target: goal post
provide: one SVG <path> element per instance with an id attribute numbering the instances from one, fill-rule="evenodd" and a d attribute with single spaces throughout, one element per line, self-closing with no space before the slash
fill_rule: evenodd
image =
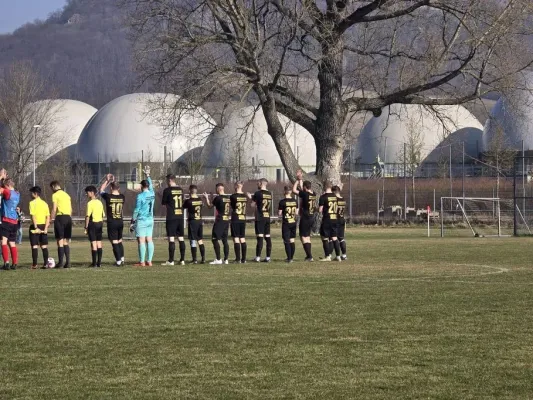
<path id="1" fill-rule="evenodd" d="M 499 237 L 510 236 L 510 231 L 514 216 L 514 204 L 512 200 L 506 200 L 498 198 L 454 197 L 441 197 L 440 202 L 440 221 L 441 237 L 445 237 L 445 231 L 454 228 L 465 230 L 475 237 Z"/>

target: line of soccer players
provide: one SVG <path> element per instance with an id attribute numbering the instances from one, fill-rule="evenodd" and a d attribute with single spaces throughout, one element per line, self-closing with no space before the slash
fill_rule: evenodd
<path id="1" fill-rule="evenodd" d="M 243 182 L 236 182 L 233 195 L 226 194 L 224 184 L 216 184 L 216 193 L 212 201 L 206 192 L 201 197 L 195 184 L 189 187 L 189 196 L 186 200 L 183 188 L 176 184 L 176 177 L 170 174 L 166 178 L 167 187 L 163 190 L 162 205 L 166 207 L 166 231 L 168 239 L 168 260 L 162 265 L 175 265 L 176 238 L 178 240 L 180 256 L 178 264 L 185 265 L 185 209 L 187 216 L 188 237 L 193 263 L 205 263 L 205 251 L 202 216 L 203 205 L 215 209 L 215 220 L 211 236 L 216 258 L 209 264 L 216 265 L 229 264 L 229 246 L 228 239 L 230 231 L 234 243 L 235 263 L 246 263 L 247 257 L 246 228 L 246 211 L 249 200 L 255 205 L 255 221 L 256 249 L 254 262 L 271 262 L 272 244 L 270 227 L 273 208 L 273 195 L 267 188 L 268 182 L 265 178 L 258 180 L 258 190 L 252 194 L 243 192 Z M 302 172 L 298 171 L 297 180 L 292 187 L 284 187 L 284 197 L 278 204 L 278 214 L 282 221 L 281 231 L 288 263 L 294 261 L 297 217 L 299 213 L 299 234 L 305 254 L 305 262 L 313 261 L 311 238 L 316 208 L 323 215 L 320 230 L 324 252 L 323 261 L 331 261 L 334 252 L 337 261 L 346 259 L 345 225 L 344 212 L 347 204 L 341 196 L 339 187 L 325 182 L 325 192 L 319 197 L 313 192 L 311 182 L 302 180 Z M 32 249 L 32 269 L 38 268 L 38 252 L 40 247 L 43 258 L 43 268 L 49 267 L 48 230 L 52 220 L 58 248 L 58 268 L 70 268 L 70 244 L 72 236 L 72 210 L 71 199 L 56 180 L 49 184 L 53 192 L 52 199 L 53 205 L 51 214 L 47 203 L 41 199 L 41 188 L 37 186 L 30 189 L 32 200 L 29 204 L 31 222 L 29 239 Z M 85 190 L 88 199 L 85 222 L 85 232 L 91 244 L 91 267 L 101 267 L 103 252 L 103 222 L 107 214 L 107 235 L 112 245 L 116 266 L 125 263 L 123 241 L 123 212 L 125 197 L 120 191 L 120 186 L 109 173 L 99 188 L 88 186 Z M 149 166 L 143 171 L 147 178 L 141 181 L 141 193 L 137 195 L 131 225 L 138 242 L 138 266 L 151 266 L 154 253 L 153 235 L 155 195 Z M 16 269 L 18 262 L 18 254 L 16 246 L 17 219 L 16 210 L 20 201 L 20 195 L 14 188 L 14 183 L 7 175 L 6 170 L 0 170 L 0 176 L 2 255 L 5 269 Z M 266 248 L 265 258 L 261 259 L 265 242 Z M 105 203 L 105 208 L 99 199 L 98 194 Z M 292 196 L 297 194 L 298 202 Z M 198 262 L 198 249 L 201 257 Z"/>

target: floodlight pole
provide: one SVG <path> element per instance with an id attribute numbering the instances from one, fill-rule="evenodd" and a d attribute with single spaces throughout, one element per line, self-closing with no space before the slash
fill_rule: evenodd
<path id="1" fill-rule="evenodd" d="M 35 188 L 36 184 L 36 137 L 38 129 L 41 128 L 41 125 L 34 125 L 33 145 L 33 185 Z"/>
<path id="2" fill-rule="evenodd" d="M 407 162 L 407 158 L 406 160 L 407 154 L 407 143 L 404 142 L 404 161 L 403 165 L 404 179 L 404 220 L 406 220 L 407 216 L 407 168 L 406 170 Z"/>
<path id="3" fill-rule="evenodd" d="M 463 206 L 464 208 L 465 196 L 465 143 L 463 140 L 462 145 L 462 192 L 463 202 Z"/>

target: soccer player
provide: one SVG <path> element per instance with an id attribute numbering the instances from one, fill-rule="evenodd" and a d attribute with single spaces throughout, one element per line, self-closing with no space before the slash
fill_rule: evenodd
<path id="1" fill-rule="evenodd" d="M 300 214 L 299 231 L 300 238 L 306 255 L 305 261 L 311 262 L 314 261 L 312 254 L 311 233 L 314 221 L 314 214 L 316 207 L 316 202 L 317 196 L 312 190 L 312 185 L 310 181 L 303 181 L 303 174 L 300 169 L 297 173 L 297 180 L 293 186 L 293 193 L 298 195 L 300 202 L 299 210 Z"/>
<path id="2" fill-rule="evenodd" d="M 50 219 L 54 221 L 54 232 L 58 247 L 58 268 L 70 268 L 70 243 L 72 236 L 72 211 L 71 198 L 61 187 L 60 183 L 57 181 L 53 181 L 49 184 L 53 192 L 52 199 L 53 205 Z M 62 264 L 65 257 L 66 259 L 66 264 Z"/>
<path id="3" fill-rule="evenodd" d="M 48 260 L 49 256 L 48 243 L 48 230 L 50 223 L 50 212 L 48 204 L 40 198 L 42 192 L 41 188 L 37 186 L 30 188 L 31 196 L 33 200 L 29 202 L 29 209 L 31 220 L 29 238 L 32 250 L 32 269 L 38 269 L 38 250 L 41 248 L 43 259 L 43 269 L 48 268 Z"/>
<path id="4" fill-rule="evenodd" d="M 256 254 L 254 261 L 259 262 L 261 261 L 261 255 L 263 247 L 263 241 L 266 241 L 266 258 L 262 261 L 269 263 L 271 258 L 272 244 L 270 230 L 270 218 L 272 207 L 272 193 L 267 190 L 268 181 L 264 177 L 257 182 L 258 190 L 253 195 L 247 192 L 247 197 L 254 202 L 256 207 L 255 212 L 255 231 L 257 239 Z"/>
<path id="5" fill-rule="evenodd" d="M 185 200 L 183 207 L 188 213 L 188 238 L 190 242 L 192 258 L 192 264 L 198 264 L 197 255 L 198 247 L 200 251 L 201 264 L 205 264 L 205 246 L 203 242 L 203 227 L 202 214 L 203 200 L 198 195 L 198 189 L 196 185 L 190 185 L 189 189 L 190 197 Z M 203 196 L 207 197 L 207 193 Z"/>
<path id="6" fill-rule="evenodd" d="M 2 177 L 3 181 L 3 185 L 0 189 L 0 194 L 2 198 L 1 208 L 2 224 L 0 225 L 2 238 L 2 255 L 4 262 L 3 270 L 14 270 L 17 268 L 18 260 L 18 250 L 16 246 L 16 240 L 18 228 L 18 217 L 16 209 L 20 200 L 20 193 L 14 189 L 14 183 L 12 179 L 8 177 L 6 172 Z M 10 266 L 10 253 L 12 263 Z"/>
<path id="7" fill-rule="evenodd" d="M 132 220 L 132 225 L 135 225 L 135 233 L 138 241 L 139 257 L 139 262 L 134 266 L 152 266 L 152 262 L 154 251 L 154 244 L 152 240 L 154 223 L 153 217 L 155 200 L 155 194 L 150 176 L 150 168 L 148 165 L 143 171 L 147 178 L 141 181 L 141 193 L 137 195 L 135 207 Z M 145 254 L 148 249 L 148 255 Z"/>
<path id="8" fill-rule="evenodd" d="M 280 200 L 278 210 L 279 217 L 282 217 L 282 236 L 287 257 L 286 262 L 291 263 L 293 262 L 295 251 L 296 223 L 297 209 L 297 202 L 292 197 L 292 188 L 288 186 L 284 186 L 284 199 Z"/>
<path id="9" fill-rule="evenodd" d="M 231 234 L 234 240 L 235 262 L 245 264 L 246 260 L 247 246 L 245 237 L 246 225 L 246 215 L 247 197 L 243 192 L 243 181 L 239 181 L 235 183 L 235 193 L 230 196 L 230 204 L 232 209 L 231 218 Z"/>
<path id="10" fill-rule="evenodd" d="M 107 224 L 107 228 L 108 238 L 112 245 L 113 252 L 117 266 L 121 266 L 124 262 L 123 231 L 124 224 L 123 221 L 123 208 L 125 201 L 125 196 L 120 193 L 120 186 L 112 174 L 108 174 L 105 181 L 102 184 L 100 188 L 100 195 L 106 204 Z M 112 193 L 106 193 L 105 190 L 109 185 Z"/>
<path id="11" fill-rule="evenodd" d="M 341 188 L 338 186 L 334 186 L 332 189 L 333 193 L 337 196 L 337 234 L 339 242 L 342 255 L 341 256 L 341 260 L 347 260 L 347 252 L 345 238 L 345 225 L 346 227 L 345 217 L 346 201 L 341 195 Z"/>
<path id="12" fill-rule="evenodd" d="M 89 200 L 87 204 L 85 223 L 85 232 L 89 239 L 91 245 L 92 263 L 90 267 L 95 268 L 100 268 L 103 254 L 102 244 L 103 232 L 103 220 L 105 216 L 104 209 L 102 202 L 96 198 L 97 190 L 95 186 L 86 186 L 85 192 Z"/>
<path id="13" fill-rule="evenodd" d="M 206 201 L 209 208 L 215 207 L 216 213 L 212 233 L 212 241 L 215 252 L 215 260 L 209 264 L 216 265 L 228 264 L 229 252 L 228 234 L 230 215 L 230 195 L 226 194 L 223 182 L 216 185 L 216 193 L 218 193 L 211 204 L 207 195 L 206 197 Z M 224 254 L 224 259 L 221 258 L 221 250 L 219 241 L 222 241 Z"/>
<path id="14" fill-rule="evenodd" d="M 337 261 L 341 261 L 340 252 L 340 247 L 337 235 L 337 206 L 338 208 L 337 197 L 332 192 L 332 184 L 328 182 L 324 182 L 325 193 L 319 198 L 319 211 L 323 216 L 320 232 L 323 243 L 324 252 L 325 256 L 324 261 L 331 261 L 332 250 L 330 247 L 330 242 L 331 242 L 335 251 Z"/>
<path id="15" fill-rule="evenodd" d="M 169 257 L 167 261 L 161 265 L 174 265 L 175 253 L 175 239 L 178 238 L 179 244 L 180 258 L 179 265 L 185 265 L 185 254 L 186 248 L 184 240 L 184 216 L 183 212 L 184 196 L 182 188 L 176 185 L 176 178 L 173 174 L 166 175 L 167 188 L 164 189 L 162 199 L 162 205 L 166 207 L 166 230 L 169 243 L 168 247 Z"/>

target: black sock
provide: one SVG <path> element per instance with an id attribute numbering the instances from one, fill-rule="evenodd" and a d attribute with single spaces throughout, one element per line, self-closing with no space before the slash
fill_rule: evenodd
<path id="1" fill-rule="evenodd" d="M 290 260 L 291 258 L 291 247 L 289 242 L 285 242 L 284 244 L 285 250 L 287 256 L 287 260 Z"/>
<path id="2" fill-rule="evenodd" d="M 44 264 L 48 264 L 49 252 L 48 248 L 43 248 L 42 251 L 43 258 L 44 260 Z"/>
<path id="3" fill-rule="evenodd" d="M 235 257 L 236 257 L 235 259 L 236 261 L 240 261 L 241 257 L 240 255 L 241 245 L 240 243 L 234 243 L 234 247 Z"/>
<path id="4" fill-rule="evenodd" d="M 329 243 L 329 255 L 332 255 L 334 250 L 334 246 L 333 241 L 330 240 Z"/>
<path id="5" fill-rule="evenodd" d="M 259 237 L 258 235 L 257 239 L 256 252 L 256 257 L 260 257 L 262 252 L 264 239 L 263 237 Z"/>
<path id="6" fill-rule="evenodd" d="M 175 258 L 175 251 L 176 247 L 175 242 L 169 242 L 168 248 L 169 256 L 168 261 L 170 262 L 174 262 Z"/>
<path id="7" fill-rule="evenodd" d="M 311 243 L 304 243 L 303 246 L 304 250 L 306 254 L 306 258 L 312 258 Z"/>
<path id="8" fill-rule="evenodd" d="M 97 265 L 101 265 L 102 260 L 103 250 L 102 248 L 98 248 L 97 250 L 97 254 L 98 258 Z"/>
<path id="9" fill-rule="evenodd" d="M 185 259 L 186 246 L 184 241 L 179 241 L 180 260 L 180 261 L 184 261 Z"/>
<path id="10" fill-rule="evenodd" d="M 213 247 L 214 247 L 215 255 L 216 260 L 220 260 L 221 258 L 220 244 L 218 240 L 216 239 L 212 239 Z"/>
<path id="11" fill-rule="evenodd" d="M 246 261 L 247 251 L 247 243 L 241 243 L 241 248 L 242 256 L 241 261 Z"/>
<path id="12" fill-rule="evenodd" d="M 97 257 L 97 251 L 95 250 L 91 250 L 92 261 L 92 265 L 94 266 L 96 265 Z"/>
<path id="13" fill-rule="evenodd" d="M 295 251 L 295 249 L 296 247 L 294 242 L 292 242 L 290 243 L 291 251 L 291 259 L 294 259 Z"/>
<path id="14" fill-rule="evenodd" d="M 335 253 L 337 257 L 341 255 L 341 251 L 339 241 L 334 239 L 333 244 L 335 252 Z"/>
<path id="15" fill-rule="evenodd" d="M 64 251 L 66 260 L 66 265 L 70 265 L 70 247 L 69 245 L 65 245 L 64 247 Z"/>
<path id="16" fill-rule="evenodd" d="M 191 244 L 191 249 L 192 259 L 193 261 L 197 261 L 197 247 L 192 247 L 192 246 Z"/>
<path id="17" fill-rule="evenodd" d="M 58 265 L 61 266 L 63 265 L 63 261 L 65 252 L 64 251 L 64 247 L 58 247 Z"/>
<path id="18" fill-rule="evenodd" d="M 113 253 L 114 256 L 116 261 L 118 261 L 120 260 L 120 256 L 119 254 L 120 250 L 119 249 L 119 245 L 116 243 L 112 243 L 112 247 Z"/>
<path id="19" fill-rule="evenodd" d="M 265 237 L 266 245 L 266 257 L 269 258 L 271 257 L 272 247 L 272 241 L 271 237 Z"/>
<path id="20" fill-rule="evenodd" d="M 326 257 L 330 255 L 329 250 L 329 242 L 328 240 L 324 240 L 322 241 L 323 245 L 323 248 L 325 256 Z"/>
<path id="21" fill-rule="evenodd" d="M 229 256 L 229 244 L 226 238 L 221 241 L 223 242 L 224 256 L 224 260 L 228 260 Z"/>
<path id="22" fill-rule="evenodd" d="M 347 253 L 346 243 L 344 239 L 342 239 L 341 241 L 340 239 L 340 243 L 341 253 L 344 255 L 348 254 Z"/>
<path id="23" fill-rule="evenodd" d="M 38 248 L 32 248 L 32 258 L 33 266 L 36 266 L 38 261 Z"/>
<path id="24" fill-rule="evenodd" d="M 119 253 L 120 259 L 124 258 L 124 249 L 123 242 L 120 242 L 119 245 L 119 251 L 120 249 Z"/>
<path id="25" fill-rule="evenodd" d="M 201 259 L 203 261 L 205 261 L 205 246 L 204 244 L 200 244 L 199 247 Z"/>

